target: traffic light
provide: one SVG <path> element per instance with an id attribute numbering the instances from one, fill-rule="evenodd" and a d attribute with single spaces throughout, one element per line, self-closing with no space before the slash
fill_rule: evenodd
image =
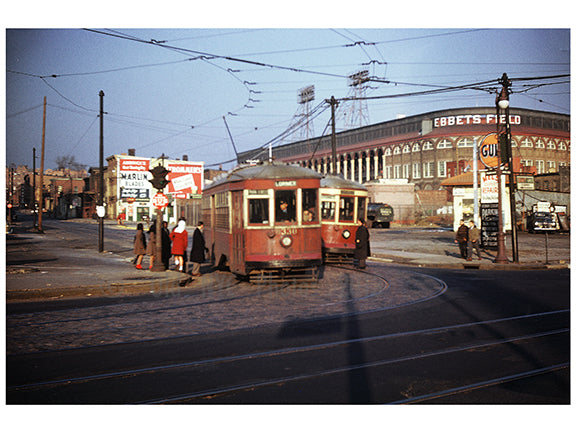
<path id="1" fill-rule="evenodd" d="M 166 179 L 166 175 L 171 172 L 164 167 L 160 165 L 149 171 L 154 176 L 150 181 L 154 187 L 159 190 L 163 190 L 167 184 L 171 182 L 170 180 Z"/>

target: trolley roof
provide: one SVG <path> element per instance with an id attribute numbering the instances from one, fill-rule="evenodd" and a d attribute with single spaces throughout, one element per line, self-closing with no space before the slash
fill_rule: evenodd
<path id="1" fill-rule="evenodd" d="M 321 180 L 321 187 L 326 188 L 349 189 L 355 189 L 360 190 L 367 191 L 367 187 L 359 183 L 349 180 L 345 179 L 342 177 L 334 175 L 325 175 Z"/>
<path id="2" fill-rule="evenodd" d="M 310 169 L 295 165 L 289 165 L 281 163 L 274 163 L 267 162 L 252 166 L 239 167 L 232 170 L 215 181 L 208 188 L 218 185 L 231 182 L 238 182 L 248 180 L 259 179 L 301 179 L 305 178 L 312 179 L 320 179 L 322 175 Z"/>

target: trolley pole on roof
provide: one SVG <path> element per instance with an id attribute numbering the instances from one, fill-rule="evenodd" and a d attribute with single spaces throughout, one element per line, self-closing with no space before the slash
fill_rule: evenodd
<path id="1" fill-rule="evenodd" d="M 336 150 L 336 141 L 335 118 L 335 111 L 337 104 L 338 106 L 338 101 L 332 95 L 331 99 L 325 101 L 331 105 L 331 116 L 332 132 L 331 136 L 332 152 L 332 174 L 337 175 L 337 164 L 336 159 L 337 161 Z"/>

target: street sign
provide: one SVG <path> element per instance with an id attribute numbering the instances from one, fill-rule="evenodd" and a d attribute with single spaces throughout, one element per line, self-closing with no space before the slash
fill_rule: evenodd
<path id="1" fill-rule="evenodd" d="M 159 209 L 161 209 L 165 208 L 168 204 L 168 197 L 164 194 L 159 192 L 153 196 L 152 201 L 153 206 Z"/>
<path id="2" fill-rule="evenodd" d="M 516 182 L 517 190 L 534 190 L 535 188 L 534 180 L 534 176 L 530 175 L 519 175 L 517 176 L 516 177 Z"/>
<path id="3" fill-rule="evenodd" d="M 480 158 L 486 167 L 492 168 L 496 168 L 498 165 L 498 134 L 492 133 L 484 137 L 479 146 L 479 152 Z"/>

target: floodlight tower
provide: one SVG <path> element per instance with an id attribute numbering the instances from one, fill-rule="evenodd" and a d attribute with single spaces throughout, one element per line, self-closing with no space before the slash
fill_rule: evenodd
<path id="1" fill-rule="evenodd" d="M 368 107 L 365 99 L 367 86 L 364 84 L 370 81 L 368 70 L 362 70 L 348 76 L 348 85 L 350 89 L 348 96 L 349 103 L 347 105 L 347 109 L 343 110 L 344 121 L 345 129 L 349 129 L 364 126 L 369 124 Z"/>
<path id="2" fill-rule="evenodd" d="M 292 121 L 290 127 L 296 128 L 291 137 L 291 141 L 301 141 L 305 140 L 307 141 L 313 136 L 314 132 L 313 122 L 310 118 L 310 104 L 315 98 L 315 87 L 313 85 L 298 89 L 298 100 L 299 108 Z"/>

